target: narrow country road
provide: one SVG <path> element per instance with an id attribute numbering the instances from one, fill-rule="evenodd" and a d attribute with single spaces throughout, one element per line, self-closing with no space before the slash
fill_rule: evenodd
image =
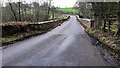
<path id="1" fill-rule="evenodd" d="M 29 39 L 13 44 L 14 45 L 2 50 L 2 56 L 3 66 L 105 66 L 109 64 L 102 58 L 102 56 L 99 51 L 96 47 L 97 46 L 92 45 L 92 44 L 89 37 L 85 32 L 83 27 L 80 25 L 78 21 L 77 21 L 75 16 L 71 16 L 71 18 L 67 21 L 62 24 L 62 25 L 57 27 L 51 31 L 45 34 L 39 36 L 33 37 Z"/>

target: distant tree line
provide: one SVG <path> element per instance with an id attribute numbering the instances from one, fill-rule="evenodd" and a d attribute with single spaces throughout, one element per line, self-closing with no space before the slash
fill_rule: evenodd
<path id="1" fill-rule="evenodd" d="M 50 4 L 52 4 L 52 0 L 49 0 L 45 2 L 41 2 L 40 4 L 39 0 L 34 2 L 28 3 L 27 3 L 24 1 L 15 2 L 11 2 L 11 0 L 8 0 L 8 2 L 6 2 L 6 5 L 1 7 L 2 11 L 1 12 L 1 22 L 6 22 L 17 21 L 15 22 L 24 21 L 36 22 L 45 21 L 50 19 L 54 19 L 56 18 L 58 14 L 56 13 L 59 12 L 55 9 L 58 9 Z"/>

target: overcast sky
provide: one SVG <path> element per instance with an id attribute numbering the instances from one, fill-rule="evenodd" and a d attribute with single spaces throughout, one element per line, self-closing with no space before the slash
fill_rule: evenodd
<path id="1" fill-rule="evenodd" d="M 100 2 L 103 1 L 101 2 L 106 1 L 112 2 L 115 1 L 120 1 L 120 0 L 52 0 L 52 4 L 57 7 L 73 7 L 76 2 L 76 1 L 85 2 Z M 26 1 L 28 3 L 35 1 L 43 2 L 47 0 L 21 0 L 22 1 Z M 9 0 L 0 0 L 1 1 L 7 2 Z M 12 1 L 16 2 L 20 0 L 11 0 Z"/>
<path id="2" fill-rule="evenodd" d="M 53 0 L 53 2 L 55 6 L 64 7 L 73 7 L 77 0 Z"/>
<path id="3" fill-rule="evenodd" d="M 52 4 L 56 6 L 57 7 L 73 7 L 75 3 L 77 0 L 52 0 Z M 41 1 L 42 2 L 47 0 L 21 0 L 22 1 L 26 1 L 28 3 L 35 1 L 39 1 L 40 2 Z M 1 1 L 7 2 L 9 0 L 0 0 Z M 16 2 L 20 0 L 11 0 L 12 1 Z"/>

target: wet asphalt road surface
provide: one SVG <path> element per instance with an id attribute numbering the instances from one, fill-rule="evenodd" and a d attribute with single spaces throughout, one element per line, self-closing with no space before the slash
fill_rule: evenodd
<path id="1" fill-rule="evenodd" d="M 2 58 L 3 66 L 106 66 L 110 65 L 102 58 L 102 56 L 99 51 L 96 47 L 97 46 L 92 45 L 92 43 L 89 36 L 85 33 L 84 28 L 80 25 L 78 21 L 77 21 L 75 16 L 71 16 L 71 18 L 67 21 L 62 24 L 62 25 L 57 27 L 51 31 L 45 34 L 39 36 L 33 37 L 29 39 L 16 43 L 11 46 L 7 48 L 2 50 Z"/>

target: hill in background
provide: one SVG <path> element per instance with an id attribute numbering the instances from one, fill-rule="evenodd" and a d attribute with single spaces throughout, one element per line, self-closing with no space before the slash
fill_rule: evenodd
<path id="1" fill-rule="evenodd" d="M 58 8 L 58 11 L 61 11 L 62 13 L 69 14 L 77 14 L 78 10 L 72 7 L 67 7 L 69 8 Z"/>

